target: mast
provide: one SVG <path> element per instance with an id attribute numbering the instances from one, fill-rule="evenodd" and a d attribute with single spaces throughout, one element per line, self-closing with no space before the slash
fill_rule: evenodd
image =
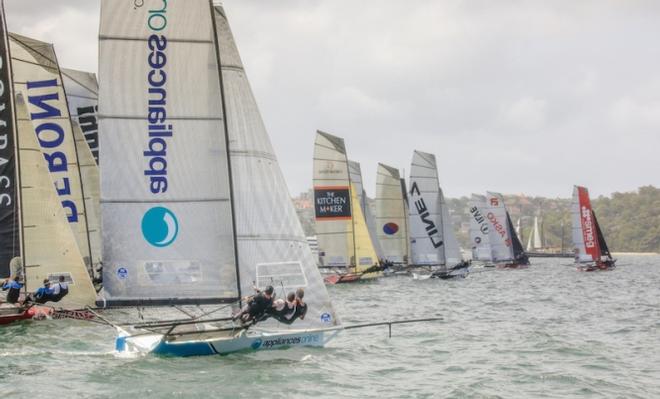
<path id="1" fill-rule="evenodd" d="M 21 259 L 21 272 L 25 277 L 25 257 L 23 219 L 23 212 L 21 186 L 21 174 L 20 161 L 19 140 L 17 128 L 18 124 L 14 95 L 13 76 L 9 38 L 6 22 L 6 15 L 4 5 L 4 0 L 0 0 L 0 33 L 2 36 L 0 54 L 2 63 L 0 67 L 6 67 L 6 72 L 0 69 L 0 78 L 5 85 L 5 89 L 0 95 L 9 94 L 4 96 L 5 103 L 10 105 L 0 111 L 0 118 L 11 121 L 11 125 L 8 130 L 13 143 L 14 170 L 12 172 L 14 179 L 13 191 L 13 196 L 12 200 L 16 200 L 16 209 L 14 215 L 12 215 L 12 226 L 17 222 L 17 227 L 12 227 L 12 253 L 18 252 Z M 17 237 L 18 241 L 18 251 L 15 252 L 14 241 Z M 11 274 L 10 264 L 6 264 L 10 274 Z M 27 284 L 23 287 L 27 293 Z M 11 257 L 8 262 L 11 263 Z"/>
<path id="2" fill-rule="evenodd" d="M 224 84 L 222 73 L 222 67 L 220 51 L 220 47 L 218 41 L 218 33 L 215 15 L 215 8 L 213 5 L 213 0 L 209 0 L 210 12 L 213 30 L 213 38 L 216 56 L 219 82 L 220 86 L 221 100 L 221 105 L 223 118 L 224 131 L 226 143 L 227 162 L 229 177 L 229 191 L 232 231 L 235 263 L 237 292 L 239 299 L 239 306 L 242 307 L 242 298 L 239 259 L 238 248 L 238 239 L 236 229 L 236 219 L 234 207 L 234 196 L 233 177 L 231 163 L 231 157 L 229 129 L 227 121 L 226 103 L 225 99 Z"/>

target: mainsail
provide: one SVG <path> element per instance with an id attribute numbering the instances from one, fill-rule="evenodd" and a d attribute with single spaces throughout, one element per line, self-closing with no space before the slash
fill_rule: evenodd
<path id="1" fill-rule="evenodd" d="M 444 240 L 442 222 L 440 193 L 435 155 L 418 151 L 414 151 L 410 175 L 410 185 L 409 192 L 411 204 L 409 212 L 411 251 L 411 265 L 444 265 L 446 261 L 444 254 Z"/>
<path id="2" fill-rule="evenodd" d="M 34 125 L 34 130 L 53 181 L 58 196 L 63 207 L 79 248 L 90 270 L 93 257 L 89 239 L 86 205 L 84 199 L 84 193 L 72 125 L 67 105 L 66 95 L 62 83 L 62 78 L 53 45 L 12 33 L 9 40 L 10 46 L 14 88 L 17 93 L 22 93 L 27 103 L 29 115 Z"/>
<path id="3" fill-rule="evenodd" d="M 574 186 L 571 210 L 572 222 L 572 235 L 576 262 L 583 263 L 589 263 L 601 260 L 601 257 L 611 258 L 607 245 L 592 208 L 587 188 L 579 186 Z"/>
<path id="4" fill-rule="evenodd" d="M 258 287 L 273 285 L 283 295 L 298 288 L 306 288 L 305 300 L 309 309 L 306 319 L 296 321 L 295 328 L 326 328 L 339 325 L 324 284 L 296 213 L 283 176 L 246 75 L 223 8 L 216 5 L 214 11 L 219 57 L 222 72 L 221 83 L 226 113 L 226 125 L 229 135 L 232 177 L 234 191 L 241 289 L 249 293 L 255 281 Z M 266 323 L 276 323 L 272 320 Z"/>
<path id="5" fill-rule="evenodd" d="M 215 28 L 209 0 L 167 1 L 142 1 L 138 7 L 133 2 L 105 1 L 101 3 L 99 93 L 100 146 L 104 149 L 100 159 L 101 181 L 101 202 L 104 245 L 104 294 L 108 305 L 235 302 L 240 295 L 229 162 Z M 253 208 L 247 215 L 256 219 L 265 216 Z M 268 182 L 255 179 L 250 184 L 253 190 Z M 235 95 L 230 81 L 225 88 L 230 98 Z M 266 167 L 269 161 L 259 160 L 255 166 Z M 228 55 L 222 59 L 224 63 L 235 61 Z M 261 246 L 255 253 L 267 252 Z"/>
<path id="6" fill-rule="evenodd" d="M 489 262 L 493 260 L 489 237 L 489 223 L 486 217 L 486 197 L 481 195 L 472 194 L 469 204 L 470 222 L 469 233 L 472 251 L 472 259 L 475 260 Z"/>
<path id="7" fill-rule="evenodd" d="M 69 285 L 69 293 L 56 306 L 68 309 L 80 309 L 94 304 L 96 294 L 82 257 L 57 194 L 53 187 L 53 181 L 39 144 L 23 97 L 19 94 L 16 99 L 20 168 L 21 197 L 24 245 L 24 255 L 22 259 L 26 281 L 26 291 L 33 292 L 41 286 L 44 278 L 56 283 L 61 275 Z"/>
<path id="8" fill-rule="evenodd" d="M 507 211 L 505 207 L 503 196 L 498 193 L 487 192 L 487 199 L 485 211 L 486 217 L 489 223 L 489 239 L 494 261 L 510 261 L 514 259 L 513 238 L 514 231 Z"/>
<path id="9" fill-rule="evenodd" d="M 402 183 L 398 169 L 379 163 L 377 171 L 376 210 L 376 216 L 375 220 L 378 237 L 382 247 L 384 259 L 395 264 L 404 264 L 407 262 L 409 241 L 407 232 L 408 230 L 408 211 L 406 207 L 405 192 L 405 188 L 402 188 Z"/>
<path id="10" fill-rule="evenodd" d="M 354 268 L 357 273 L 376 265 L 378 260 L 361 207 L 359 203 L 358 189 L 351 180 L 344 142 L 341 138 L 322 132 L 318 131 L 316 136 L 314 156 L 314 185 L 316 230 L 319 244 L 319 258 L 322 266 L 332 266 Z"/>
<path id="11" fill-rule="evenodd" d="M 444 256 L 446 265 L 451 266 L 455 265 L 463 261 L 463 259 L 458 241 L 456 237 L 448 206 L 445 200 L 442 190 L 440 188 L 439 197 L 441 212 L 441 217 L 444 241 Z"/>
<path id="12" fill-rule="evenodd" d="M 534 221 L 533 228 L 528 239 L 526 250 L 528 251 L 535 250 L 543 248 L 542 242 L 539 230 L 538 216 L 534 216 Z"/>
<path id="13" fill-rule="evenodd" d="M 61 68 L 64 86 L 66 92 L 70 115 L 73 120 L 78 123 L 83 134 L 86 143 L 96 163 L 98 164 L 99 151 L 98 144 L 98 123 L 97 119 L 98 99 L 98 82 L 94 73 L 87 72 L 70 69 Z"/>
<path id="14" fill-rule="evenodd" d="M 13 259 L 21 257 L 22 240 L 21 231 L 20 208 L 19 167 L 16 137 L 16 126 L 11 67 L 9 52 L 9 47 L 4 10 L 4 3 L 0 1 L 0 137 L 0 278 L 6 278 L 13 274 L 10 265 Z"/>
<path id="15" fill-rule="evenodd" d="M 376 224 L 374 216 L 370 206 L 369 205 L 369 198 L 364 187 L 362 176 L 360 163 L 358 162 L 349 160 L 349 177 L 354 188 L 355 186 L 356 195 L 366 222 L 370 238 L 377 255 L 377 259 L 383 259 L 383 250 L 378 238 L 378 235 L 376 231 Z"/>

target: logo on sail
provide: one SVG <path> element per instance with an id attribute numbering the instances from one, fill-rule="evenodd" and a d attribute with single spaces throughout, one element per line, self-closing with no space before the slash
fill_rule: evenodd
<path id="1" fill-rule="evenodd" d="M 143 236 L 148 243 L 156 247 L 166 247 L 173 243 L 177 237 L 178 233 L 178 221 L 174 213 L 167 208 L 158 206 L 150 209 L 143 216 L 141 225 Z"/>
<path id="2" fill-rule="evenodd" d="M 395 223 L 391 222 L 387 223 L 383 226 L 383 232 L 388 235 L 392 235 L 396 234 L 399 230 L 399 226 Z"/>
<path id="3" fill-rule="evenodd" d="M 315 187 L 315 216 L 317 220 L 345 220 L 351 218 L 350 195 L 349 187 L 345 186 L 340 186 L 338 187 Z"/>

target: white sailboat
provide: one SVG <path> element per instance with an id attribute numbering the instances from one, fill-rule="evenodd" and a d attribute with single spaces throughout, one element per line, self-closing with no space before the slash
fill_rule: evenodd
<path id="1" fill-rule="evenodd" d="M 575 262 L 578 266 L 578 271 L 589 271 L 610 270 L 615 267 L 616 259 L 613 259 L 610 252 L 595 214 L 592 208 L 587 188 L 580 186 L 574 186 L 571 209 L 572 223 L 572 235 L 575 257 Z"/>
<path id="2" fill-rule="evenodd" d="M 101 6 L 99 98 L 103 224 L 104 246 L 104 292 L 106 305 L 142 305 L 235 303 L 255 286 L 262 289 L 268 285 L 285 290 L 306 288 L 307 317 L 288 326 L 271 319 L 249 328 L 233 324 L 229 318 L 118 327 L 117 349 L 121 352 L 147 352 L 179 356 L 221 354 L 242 350 L 258 350 L 292 346 L 322 346 L 341 329 L 286 189 L 286 185 L 262 121 L 223 9 L 207 0 L 190 0 L 183 2 L 144 1 L 138 8 L 133 3 L 103 2 Z"/>
<path id="3" fill-rule="evenodd" d="M 489 223 L 489 240 L 492 252 L 493 260 L 499 268 L 519 268 L 526 267 L 530 264 L 527 256 L 524 252 L 522 245 L 514 229 L 508 212 L 506 209 L 503 196 L 499 193 L 487 192 L 487 199 L 485 211 L 487 219 Z"/>
<path id="4" fill-rule="evenodd" d="M 472 260 L 483 262 L 485 266 L 491 265 L 493 261 L 492 249 L 490 245 L 489 234 L 490 229 L 488 220 L 486 218 L 486 197 L 478 194 L 472 194 L 469 204 L 470 221 L 469 232 L 469 236 L 471 244 L 472 254 Z"/>
<path id="5" fill-rule="evenodd" d="M 360 203 L 358 189 L 352 180 L 343 139 L 325 132 L 318 131 L 315 139 L 314 162 L 314 191 L 316 231 L 318 240 L 320 268 L 330 271 L 325 278 L 326 283 L 332 284 L 352 282 L 379 277 L 381 268 L 376 251 Z"/>
<path id="6" fill-rule="evenodd" d="M 423 276 L 418 274 L 419 278 L 430 277 L 447 278 L 464 277 L 468 270 L 468 263 L 463 260 L 460 251 L 453 229 L 447 205 L 439 185 L 435 155 L 418 151 L 414 151 L 410 175 L 410 187 L 409 194 L 411 203 L 409 212 L 411 243 L 412 266 L 421 266 L 436 267 L 440 269 Z"/>
<path id="7" fill-rule="evenodd" d="M 403 187 L 398 168 L 397 169 L 379 162 L 377 172 L 376 209 L 375 221 L 378 239 L 382 247 L 384 260 L 398 266 L 405 266 L 408 261 L 409 246 L 408 223 L 408 212 L 405 187 Z"/>
<path id="8" fill-rule="evenodd" d="M 527 252 L 544 249 L 543 246 L 539 228 L 538 217 L 539 216 L 535 216 L 534 219 L 533 229 L 531 231 L 527 244 L 526 248 Z"/>

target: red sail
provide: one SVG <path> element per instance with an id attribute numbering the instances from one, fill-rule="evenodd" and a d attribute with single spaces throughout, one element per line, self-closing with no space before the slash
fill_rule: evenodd
<path id="1" fill-rule="evenodd" d="M 589 197 L 588 190 L 584 187 L 578 187 L 578 194 L 580 210 L 580 220 L 586 253 L 590 255 L 594 261 L 600 260 L 600 255 L 601 253 L 598 238 L 596 225 Z"/>

